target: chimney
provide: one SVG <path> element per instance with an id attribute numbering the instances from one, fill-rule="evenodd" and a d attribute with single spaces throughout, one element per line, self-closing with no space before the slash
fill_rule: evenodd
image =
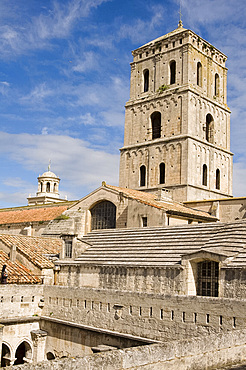
<path id="1" fill-rule="evenodd" d="M 15 262 L 16 258 L 16 246 L 14 245 L 12 245 L 10 251 L 10 260 L 11 262 Z"/>
<path id="2" fill-rule="evenodd" d="M 158 189 L 158 194 L 156 198 L 157 201 L 167 201 L 171 202 L 172 200 L 172 194 L 169 190 L 165 188 L 160 188 L 162 189 Z"/>

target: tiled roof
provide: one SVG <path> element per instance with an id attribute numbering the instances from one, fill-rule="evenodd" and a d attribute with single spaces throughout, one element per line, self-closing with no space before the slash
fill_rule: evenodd
<path id="1" fill-rule="evenodd" d="M 52 220 L 61 214 L 69 208 L 73 202 L 66 202 L 59 206 L 58 204 L 54 205 L 31 206 L 11 208 L 9 209 L 0 209 L 0 224 L 24 223 L 29 222 L 48 221 Z"/>
<path id="2" fill-rule="evenodd" d="M 106 184 L 105 187 L 111 189 L 115 190 L 122 193 L 126 196 L 130 198 L 134 199 L 142 203 L 161 209 L 165 210 L 167 213 L 199 219 L 202 219 L 208 221 L 215 221 L 218 219 L 204 211 L 196 210 L 185 206 L 180 203 L 176 202 L 172 200 L 157 200 L 157 196 L 154 194 L 127 188 L 122 188 Z"/>
<path id="3" fill-rule="evenodd" d="M 41 278 L 32 274 L 32 272 L 19 262 L 16 259 L 14 262 L 10 261 L 9 257 L 8 256 L 5 252 L 0 250 L 0 273 L 1 271 L 3 266 L 5 263 L 7 267 L 8 277 L 7 281 L 8 283 L 33 284 L 41 283 Z"/>
<path id="4" fill-rule="evenodd" d="M 116 229 L 94 230 L 86 235 L 81 239 L 92 246 L 74 260 L 77 262 L 96 265 L 112 265 L 154 266 L 162 266 L 179 265 L 181 260 L 181 255 L 199 251 L 214 235 L 220 227 L 220 223 L 215 223 L 204 223 L 193 225 L 187 225 L 168 227 L 146 227 L 131 229 Z"/>
<path id="5" fill-rule="evenodd" d="M 205 223 L 194 225 L 187 225 L 168 227 L 125 229 L 117 229 L 95 230 L 80 239 L 91 245 L 85 252 L 75 259 L 76 263 L 96 265 L 117 266 L 180 266 L 182 256 L 184 256 L 201 251 L 221 254 L 228 258 L 224 263 L 229 267 L 246 267 L 246 221 L 238 221 L 230 223 Z"/>
<path id="6" fill-rule="evenodd" d="M 14 245 L 17 251 L 22 254 L 32 263 L 37 267 L 41 269 L 50 268 L 54 266 L 52 261 L 49 260 L 45 255 L 59 254 L 61 250 L 62 244 L 62 240 L 57 238 L 35 237 L 30 236 L 14 235 L 0 234 L 0 241 L 6 245 L 10 248 Z"/>

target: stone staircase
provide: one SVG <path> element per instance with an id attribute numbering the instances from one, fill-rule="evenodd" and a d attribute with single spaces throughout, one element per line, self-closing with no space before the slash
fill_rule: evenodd
<path id="1" fill-rule="evenodd" d="M 213 238 L 220 229 L 222 224 L 218 223 L 204 223 L 204 224 L 169 227 L 164 227 L 129 229 L 117 229 L 97 230 L 93 231 L 82 238 L 82 240 L 92 245 L 82 255 L 76 258 L 76 261 L 87 264 L 116 265 L 151 266 L 169 266 L 179 264 L 182 255 L 200 250 L 207 243 Z"/>

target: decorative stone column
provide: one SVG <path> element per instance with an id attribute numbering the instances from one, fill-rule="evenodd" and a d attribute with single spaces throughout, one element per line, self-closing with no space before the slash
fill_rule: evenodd
<path id="1" fill-rule="evenodd" d="M 31 335 L 33 343 L 33 363 L 35 364 L 41 361 L 45 360 L 45 352 L 46 338 L 48 333 L 45 331 L 38 329 L 40 330 L 35 330 L 31 331 Z"/>

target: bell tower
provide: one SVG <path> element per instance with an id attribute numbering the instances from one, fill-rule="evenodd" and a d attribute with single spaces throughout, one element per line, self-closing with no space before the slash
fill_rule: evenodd
<path id="1" fill-rule="evenodd" d="M 227 197 L 232 196 L 232 154 L 230 150 L 230 111 L 227 105 L 227 79 L 226 56 L 209 43 L 190 30 L 184 29 L 181 20 L 177 29 L 133 51 L 133 60 L 131 67 L 130 100 L 126 103 L 124 147 L 120 149 L 121 154 L 120 163 L 120 186 L 151 192 L 157 192 L 161 187 L 169 190 L 174 200 L 181 201 Z"/>

